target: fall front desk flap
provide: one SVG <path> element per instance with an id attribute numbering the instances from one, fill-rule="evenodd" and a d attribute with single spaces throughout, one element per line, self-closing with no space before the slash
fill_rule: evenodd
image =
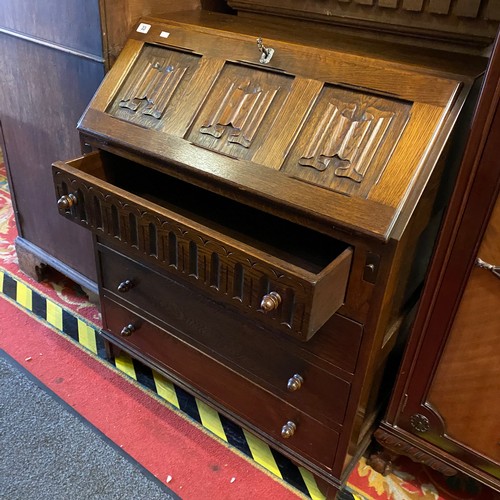
<path id="1" fill-rule="evenodd" d="M 188 23 L 181 15 L 174 20 L 142 19 L 81 120 L 78 130 L 101 141 L 103 147 L 115 152 L 125 149 L 140 162 L 228 196 L 236 196 L 245 203 L 280 214 L 282 210 L 297 221 L 304 221 L 325 231 L 334 229 L 351 230 L 383 240 L 389 239 L 405 223 L 431 175 L 472 83 L 476 69 L 466 66 L 466 76 L 418 64 L 345 50 L 335 50 L 335 43 L 322 38 L 309 44 L 294 42 L 292 36 L 266 28 L 229 16 L 209 16 L 210 26 Z"/>

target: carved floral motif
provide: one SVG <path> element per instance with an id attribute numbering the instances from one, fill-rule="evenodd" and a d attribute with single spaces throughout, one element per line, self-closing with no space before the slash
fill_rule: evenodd
<path id="1" fill-rule="evenodd" d="M 428 431 L 430 427 L 430 423 L 428 418 L 421 414 L 417 413 L 418 414 L 413 414 L 410 418 L 410 423 L 413 428 L 417 431 L 423 433 Z"/>
<path id="2" fill-rule="evenodd" d="M 401 455 L 409 457 L 413 461 L 424 464 L 429 467 L 447 476 L 452 476 L 457 474 L 457 470 L 443 462 L 431 456 L 415 446 L 409 444 L 402 440 L 395 437 L 381 429 L 377 429 L 374 435 L 378 443 L 387 450 L 397 455 Z"/>

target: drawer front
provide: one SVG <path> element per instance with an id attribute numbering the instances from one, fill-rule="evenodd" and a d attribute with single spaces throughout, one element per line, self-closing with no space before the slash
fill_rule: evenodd
<path id="1" fill-rule="evenodd" d="M 245 422 L 261 430 L 270 443 L 303 455 L 323 468 L 331 470 L 337 447 L 338 436 L 336 432 L 256 385 L 177 337 L 153 325 L 143 318 L 103 296 L 102 306 L 105 330 L 112 340 L 127 351 L 163 371 L 181 385 L 199 392 L 227 409 Z M 293 422 L 287 427 L 294 433 L 285 439 L 282 434 L 282 428 L 289 422 Z M 129 329 L 122 334 L 124 327 Z"/>
<path id="2" fill-rule="evenodd" d="M 230 304 L 268 326 L 285 332 L 306 341 L 343 305 L 353 250 L 342 244 L 332 245 L 331 259 L 321 265 L 309 262 L 301 256 L 288 255 L 286 249 L 274 252 L 275 247 L 254 238 L 236 237 L 235 232 L 215 223 L 205 225 L 178 213 L 168 200 L 179 195 L 174 192 L 163 194 L 163 202 L 168 208 L 147 200 L 144 193 L 135 195 L 106 181 L 111 166 L 104 167 L 100 155 L 92 154 L 67 164 L 59 162 L 54 165 L 54 177 L 60 214 L 100 235 L 111 238 L 125 252 L 145 259 L 161 267 L 171 274 L 186 280 L 217 299 Z M 298 247 L 314 246 L 310 253 L 321 252 L 324 245 L 297 236 Z M 206 211 L 212 204 L 237 203 L 209 193 Z M 237 223 L 243 232 L 248 224 L 246 220 Z M 269 229 L 262 226 L 262 230 L 263 240 L 269 235 Z M 162 179 L 152 179 L 149 185 L 160 184 Z M 231 207 L 217 211 L 224 217 L 225 212 L 231 211 Z M 265 217 L 261 226 L 267 225 Z M 181 189 L 172 187 L 173 191 Z"/>
<path id="3" fill-rule="evenodd" d="M 200 349 L 217 358 L 224 364 L 252 379 L 258 384 L 267 388 L 287 402 L 322 421 L 342 424 L 350 392 L 350 383 L 315 365 L 304 357 L 302 351 L 291 343 L 289 338 L 257 327 L 235 313 L 223 308 L 186 287 L 142 266 L 127 258 L 100 246 L 100 270 L 101 284 L 107 295 L 113 294 L 154 316 L 171 327 L 181 332 Z"/>

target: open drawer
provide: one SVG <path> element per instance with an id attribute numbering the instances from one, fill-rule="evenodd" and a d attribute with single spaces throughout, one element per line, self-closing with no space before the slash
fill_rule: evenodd
<path id="1" fill-rule="evenodd" d="M 62 215 L 104 237 L 112 238 L 125 254 L 153 263 L 167 272 L 204 290 L 217 300 L 232 303 L 242 312 L 252 315 L 263 324 L 286 332 L 306 341 L 343 305 L 353 250 L 340 241 L 221 196 L 110 153 L 101 151 L 67 162 L 57 162 L 52 166 L 59 210 Z"/>

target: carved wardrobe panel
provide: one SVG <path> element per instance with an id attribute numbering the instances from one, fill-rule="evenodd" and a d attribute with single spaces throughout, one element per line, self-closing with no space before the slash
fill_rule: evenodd
<path id="1" fill-rule="evenodd" d="M 323 22 L 332 22 L 347 26 L 361 25 L 379 31 L 414 34 L 436 39 L 459 40 L 475 43 L 487 44 L 495 35 L 500 17 L 500 4 L 495 0 L 336 0 L 318 1 L 310 0 L 304 4 L 288 0 L 253 1 L 247 0 L 228 0 L 228 4 L 241 12 L 263 12 L 270 11 L 279 15 L 321 20 Z"/>

